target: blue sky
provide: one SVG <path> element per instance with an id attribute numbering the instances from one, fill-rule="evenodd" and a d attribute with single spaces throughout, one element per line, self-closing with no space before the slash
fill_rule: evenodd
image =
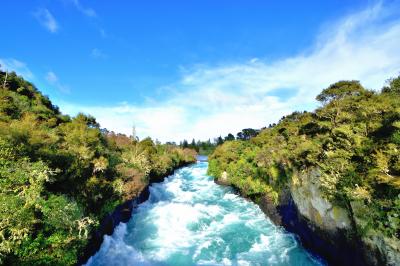
<path id="1" fill-rule="evenodd" d="M 317 106 L 314 99 L 320 90 L 341 79 L 359 79 L 367 88 L 379 89 L 387 79 L 400 73 L 400 1 L 331 0 L 319 1 L 145 1 L 33 0 L 6 0 L 1 4 L 0 19 L 2 26 L 0 46 L 0 63 L 5 68 L 16 71 L 32 82 L 66 112 L 73 115 L 80 111 L 94 115 L 103 126 L 115 131 L 129 134 L 134 124 L 140 137 L 151 136 L 162 141 L 188 139 L 205 139 L 236 132 L 246 127 L 262 127 L 295 110 L 311 110 Z"/>

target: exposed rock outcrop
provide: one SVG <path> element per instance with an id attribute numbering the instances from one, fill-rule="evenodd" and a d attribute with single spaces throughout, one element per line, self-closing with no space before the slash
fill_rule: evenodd
<path id="1" fill-rule="evenodd" d="M 226 171 L 224 171 L 221 175 L 221 177 L 214 179 L 215 183 L 216 183 L 220 185 L 227 186 L 231 185 L 231 184 L 228 179 L 228 176 Z"/>
<path id="2" fill-rule="evenodd" d="M 287 230 L 298 235 L 303 245 L 312 252 L 324 258 L 332 265 L 400 265 L 400 241 L 371 233 L 366 234 L 361 237 L 356 228 L 364 222 L 359 218 L 367 214 L 362 202 L 351 202 L 352 213 L 325 198 L 322 193 L 320 183 L 321 172 L 317 168 L 294 172 L 289 186 L 280 192 L 278 203 L 274 202 L 267 194 L 255 201 L 271 220 L 276 224 L 284 226 Z M 215 182 L 222 185 L 230 185 L 229 177 L 225 171 L 221 176 Z"/>
<path id="3" fill-rule="evenodd" d="M 320 255 L 332 264 L 339 265 L 365 265 L 367 262 L 364 257 L 363 245 L 354 232 L 351 218 L 346 210 L 328 201 L 322 194 L 320 187 L 320 172 L 317 168 L 306 171 L 294 173 L 292 177 L 292 181 L 287 192 L 289 200 L 279 202 L 277 208 L 282 217 L 282 224 L 290 231 L 299 235 L 303 245 L 312 251 Z"/>
<path id="4" fill-rule="evenodd" d="M 294 174 L 292 178 L 292 183 L 290 186 L 291 195 L 296 206 L 300 214 L 309 220 L 314 222 L 317 226 L 325 230 L 333 233 L 341 229 L 346 230 L 351 230 L 351 222 L 348 214 L 346 210 L 338 206 L 335 206 L 325 198 L 322 196 L 319 183 L 320 177 L 320 172 L 316 169 L 307 172 Z"/>
<path id="5" fill-rule="evenodd" d="M 307 237 L 301 237 L 304 244 L 312 249 L 325 256 L 330 261 L 338 265 L 400 265 L 400 241 L 397 239 L 392 239 L 379 235 L 375 235 L 372 231 L 360 235 L 356 228 L 360 228 L 363 222 L 362 217 L 368 214 L 363 207 L 364 203 L 359 201 L 355 202 L 351 202 L 349 211 L 327 200 L 322 194 L 320 185 L 321 175 L 319 170 L 315 168 L 307 171 L 299 172 L 293 174 L 290 186 L 290 193 L 300 221 L 299 226 L 305 222 L 309 228 L 316 237 L 320 238 L 323 242 L 307 239 Z M 283 214 L 285 202 L 280 202 L 280 206 L 277 206 Z M 285 219 L 283 224 L 293 223 L 293 221 Z M 292 230 L 298 234 L 296 227 L 291 226 Z"/>

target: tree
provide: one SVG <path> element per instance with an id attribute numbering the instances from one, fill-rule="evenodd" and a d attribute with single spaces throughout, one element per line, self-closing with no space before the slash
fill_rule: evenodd
<path id="1" fill-rule="evenodd" d="M 156 147 L 156 145 L 150 137 L 146 137 L 146 138 L 142 140 L 139 143 L 139 147 L 144 151 L 148 153 L 146 154 L 155 154 L 157 152 Z"/>
<path id="2" fill-rule="evenodd" d="M 223 144 L 224 142 L 223 138 L 220 136 L 217 138 L 216 139 L 216 144 L 219 145 Z"/>
<path id="3" fill-rule="evenodd" d="M 244 129 L 240 132 L 237 133 L 237 139 L 242 140 L 248 140 L 253 137 L 257 136 L 259 132 L 260 131 L 255 129 L 249 128 L 245 128 L 247 129 Z"/>
<path id="4" fill-rule="evenodd" d="M 226 141 L 231 141 L 235 140 L 235 138 L 233 134 L 229 133 L 224 139 Z"/>
<path id="5" fill-rule="evenodd" d="M 360 96 L 367 93 L 367 90 L 364 89 L 358 81 L 340 81 L 331 85 L 327 88 L 322 91 L 316 98 L 319 101 L 323 103 L 326 108 L 320 109 L 319 115 L 325 118 L 330 120 L 333 128 L 337 127 L 339 115 L 340 117 L 344 105 L 342 101 L 340 101 L 348 97 L 353 97 Z"/>
<path id="6" fill-rule="evenodd" d="M 192 139 L 192 142 L 190 144 L 190 148 L 194 148 L 196 145 L 195 139 Z"/>
<path id="7" fill-rule="evenodd" d="M 183 140 L 182 145 L 183 148 L 188 148 L 189 145 L 187 140 L 185 140 L 187 139 Z"/>
<path id="8" fill-rule="evenodd" d="M 5 76 L 3 84 L 3 89 L 5 89 L 7 83 L 7 79 L 8 73 L 6 69 L 5 74 Z M 0 65 L 0 71 L 1 69 L 1 63 Z"/>
<path id="9" fill-rule="evenodd" d="M 322 91 L 316 98 L 319 101 L 325 104 L 335 100 L 338 100 L 347 96 L 356 96 L 361 94 L 366 91 L 362 86 L 359 81 L 353 81 L 340 81 L 335 83 L 331 85 L 327 88 Z"/>
<path id="10" fill-rule="evenodd" d="M 396 77 L 398 78 L 393 78 L 388 80 L 389 86 L 385 86 L 382 90 L 383 93 L 395 93 L 400 94 L 400 76 Z"/>
<path id="11" fill-rule="evenodd" d="M 131 138 L 132 140 L 136 140 L 136 136 L 137 138 L 136 133 L 136 127 L 134 126 L 132 126 L 132 133 Z"/>

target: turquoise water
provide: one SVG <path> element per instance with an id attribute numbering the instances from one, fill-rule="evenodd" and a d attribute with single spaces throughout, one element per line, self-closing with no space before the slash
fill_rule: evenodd
<path id="1" fill-rule="evenodd" d="M 283 229 L 274 225 L 262 212 L 258 206 L 234 194 L 230 188 L 220 186 L 215 184 L 212 178 L 206 175 L 207 167 L 207 162 L 199 162 L 194 165 L 180 169 L 162 183 L 154 184 L 150 187 L 150 198 L 136 209 L 128 223 L 121 223 L 116 229 L 113 235 L 104 237 L 104 241 L 100 249 L 86 264 L 92 266 L 99 265 L 192 265 L 323 265 L 302 248 L 294 236 Z"/>

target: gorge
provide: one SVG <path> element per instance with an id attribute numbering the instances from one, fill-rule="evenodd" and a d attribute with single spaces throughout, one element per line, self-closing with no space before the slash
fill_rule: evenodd
<path id="1" fill-rule="evenodd" d="M 5 0 L 0 5 L 0 20 L 3 25 L 0 44 L 0 266 L 202 266 L 326 265 L 333 266 L 400 266 L 400 0 L 249 1 L 213 0 L 192 1 L 172 0 L 167 1 Z"/>
<path id="2" fill-rule="evenodd" d="M 206 175 L 208 162 L 199 162 L 181 169 L 161 183 L 150 185 L 150 196 L 148 200 L 140 205 L 135 209 L 129 222 L 119 224 L 111 236 L 105 236 L 100 250 L 85 264 L 89 266 L 112 265 L 285 265 L 324 265 L 323 261 L 307 252 L 300 244 L 294 235 L 275 225 L 267 218 L 257 205 L 237 195 L 233 189 L 215 184 L 212 177 Z"/>
<path id="3" fill-rule="evenodd" d="M 400 225 L 400 148 L 400 77 L 393 78 L 379 91 L 366 90 L 358 81 L 340 81 L 323 90 L 317 97 L 323 106 L 312 112 L 295 112 L 282 118 L 278 123 L 256 131 L 250 137 L 226 138 L 216 145 L 207 162 L 196 162 L 196 147 L 154 141 L 149 137 L 140 139 L 102 129 L 93 116 L 80 113 L 74 117 L 63 115 L 58 108 L 32 84 L 13 72 L 9 73 L 0 71 L 0 78 L 7 76 L 7 86 L 0 91 L 0 151 L 1 203 L 3 207 L 0 213 L 0 264 L 11 265 L 102 265 L 116 264 L 123 265 L 315 265 L 327 263 L 331 265 L 400 265 L 399 229 Z M 321 257 L 323 261 L 311 255 L 308 251 Z"/>

